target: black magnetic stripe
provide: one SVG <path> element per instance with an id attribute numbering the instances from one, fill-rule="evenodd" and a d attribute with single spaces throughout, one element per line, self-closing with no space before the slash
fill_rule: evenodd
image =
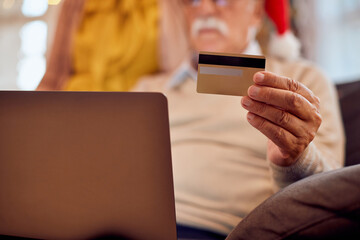
<path id="1" fill-rule="evenodd" d="M 231 56 L 211 55 L 204 54 L 200 54 L 199 57 L 199 64 L 222 65 L 225 66 L 250 67 L 253 68 L 260 68 L 264 69 L 265 67 L 265 59 L 257 58 L 237 57 Z"/>

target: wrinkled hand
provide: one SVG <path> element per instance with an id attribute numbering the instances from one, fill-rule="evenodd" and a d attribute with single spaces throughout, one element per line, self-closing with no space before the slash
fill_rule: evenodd
<path id="1" fill-rule="evenodd" d="M 241 102 L 243 107 L 249 111 L 247 118 L 250 124 L 264 134 L 269 139 L 267 152 L 269 160 L 277 165 L 284 166 L 289 166 L 295 163 L 299 157 L 314 138 L 320 125 L 322 120 L 319 110 L 320 100 L 308 88 L 301 83 L 286 77 L 281 76 L 268 72 L 259 72 L 254 75 L 254 79 L 255 84 L 248 89 L 248 96 L 243 97 Z"/>

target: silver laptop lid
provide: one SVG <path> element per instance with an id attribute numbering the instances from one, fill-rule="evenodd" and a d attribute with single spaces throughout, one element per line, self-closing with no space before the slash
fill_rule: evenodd
<path id="1" fill-rule="evenodd" d="M 162 94 L 156 93 L 52 92 L 15 92 L 0 92 L 0 235 L 6 235 L 45 239 L 90 239 L 104 235 L 119 236 L 132 239 L 176 239 L 175 211 L 167 105 L 166 99 Z"/>

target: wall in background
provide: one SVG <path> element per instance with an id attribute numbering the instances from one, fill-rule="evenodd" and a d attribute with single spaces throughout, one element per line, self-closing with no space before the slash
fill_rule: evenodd
<path id="1" fill-rule="evenodd" d="M 360 0 L 293 0 L 293 5 L 296 10 L 295 21 L 299 36 L 303 45 L 303 54 L 305 58 L 317 63 L 334 82 L 338 83 L 360 80 L 360 11 Z"/>
<path id="2" fill-rule="evenodd" d="M 0 89 L 8 89 L 13 90 L 17 89 L 26 90 L 31 90 L 35 88 L 45 73 L 46 67 L 46 60 L 47 50 L 52 40 L 51 38 L 55 29 L 56 21 L 60 0 L 0 0 Z"/>

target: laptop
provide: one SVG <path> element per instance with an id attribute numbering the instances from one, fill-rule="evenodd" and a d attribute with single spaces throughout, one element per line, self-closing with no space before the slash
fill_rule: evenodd
<path id="1" fill-rule="evenodd" d="M 102 237 L 109 237 L 129 239 L 145 239 L 167 240 L 176 239 L 175 209 L 171 157 L 167 103 L 166 97 L 159 93 L 93 92 L 64 92 L 0 91 L 0 235 L 40 239 L 98 239 Z"/>

